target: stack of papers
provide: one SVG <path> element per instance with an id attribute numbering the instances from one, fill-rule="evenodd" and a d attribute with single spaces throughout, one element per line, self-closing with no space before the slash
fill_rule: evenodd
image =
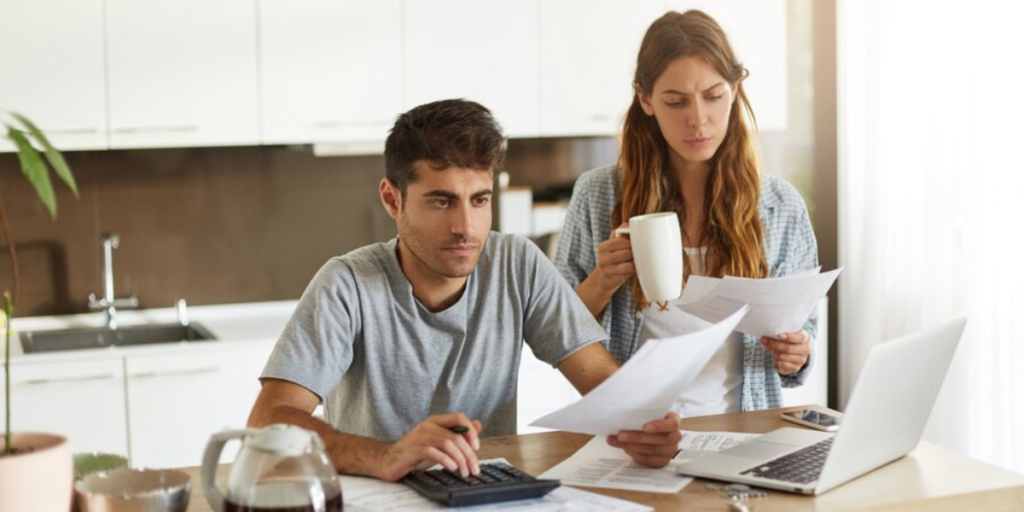
<path id="1" fill-rule="evenodd" d="M 727 318 L 743 305 L 748 305 L 749 311 L 738 325 L 736 330 L 755 337 L 767 336 L 774 337 L 782 333 L 799 332 L 815 307 L 826 294 L 843 268 L 820 274 L 820 267 L 811 271 L 778 278 L 762 279 L 752 279 L 727 276 L 723 279 L 691 275 L 676 306 L 683 310 L 708 322 L 717 323 Z"/>
<path id="2" fill-rule="evenodd" d="M 576 402 L 534 421 L 531 425 L 547 428 L 598 435 L 611 435 L 623 430 L 642 430 L 645 423 L 664 417 L 676 400 L 704 367 L 748 311 L 744 305 L 720 322 L 702 331 L 673 338 L 648 340 L 627 362 L 607 379 Z"/>
<path id="3" fill-rule="evenodd" d="M 386 482 L 375 479 L 359 477 L 341 476 L 345 512 L 411 512 L 449 510 L 439 504 L 428 500 L 403 484 Z M 645 512 L 653 510 L 651 507 L 623 500 L 562 486 L 542 498 L 459 508 L 462 512 L 497 510 L 504 512 L 562 512 Z M 490 459 L 480 463 L 508 462 L 504 459 Z"/>
<path id="4" fill-rule="evenodd" d="M 650 468 L 634 463 L 625 452 L 620 449 L 609 446 L 604 437 L 596 437 L 572 456 L 543 474 L 539 478 L 560 479 L 563 484 L 592 487 L 664 493 L 677 493 L 694 479 L 677 473 L 677 466 L 718 451 L 734 447 L 758 436 L 754 434 L 723 432 L 704 432 L 684 431 L 679 446 L 680 450 L 667 467 L 658 469 Z"/>

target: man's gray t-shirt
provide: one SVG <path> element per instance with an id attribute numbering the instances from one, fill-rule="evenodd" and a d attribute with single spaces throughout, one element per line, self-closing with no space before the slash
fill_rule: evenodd
<path id="1" fill-rule="evenodd" d="M 484 436 L 507 435 L 516 433 L 516 392 L 523 339 L 538 358 L 554 366 L 584 346 L 608 336 L 547 258 L 532 242 L 521 237 L 492 232 L 458 302 L 443 311 L 431 313 L 414 298 L 412 287 L 402 271 L 396 255 L 397 239 L 365 247 L 328 261 L 310 283 L 270 357 L 261 377 L 287 380 L 309 389 L 325 401 L 325 419 L 341 432 L 394 442 L 430 415 L 461 411 L 484 424 Z"/>

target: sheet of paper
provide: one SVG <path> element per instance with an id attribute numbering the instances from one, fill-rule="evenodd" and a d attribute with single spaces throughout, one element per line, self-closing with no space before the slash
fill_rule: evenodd
<path id="1" fill-rule="evenodd" d="M 656 469 L 645 467 L 634 462 L 620 449 L 608 446 L 603 436 L 596 437 L 572 456 L 543 474 L 541 478 L 559 479 L 564 484 L 580 486 L 674 494 L 678 492 L 691 482 L 692 478 L 678 474 L 678 465 L 714 452 L 736 446 L 758 436 L 754 434 L 724 432 L 705 432 L 683 431 L 683 437 L 679 445 L 680 450 L 668 467 Z"/>
<path id="2" fill-rule="evenodd" d="M 417 494 L 410 488 L 402 484 L 367 478 L 341 476 L 345 512 L 410 512 L 448 510 L 444 507 Z M 544 512 L 644 512 L 654 510 L 650 507 L 623 500 L 562 486 L 540 499 L 518 501 L 459 508 L 460 511 L 467 512 L 499 510 L 503 512 L 537 511 Z M 503 459 L 491 459 L 483 462 L 508 462 Z"/>
<path id="3" fill-rule="evenodd" d="M 824 273 L 806 272 L 778 278 L 762 279 L 739 278 L 728 276 L 722 279 L 699 276 L 690 276 L 677 307 L 708 322 L 718 322 L 728 317 L 740 306 L 746 304 L 751 309 L 738 325 L 737 330 L 756 337 L 765 336 L 774 337 L 781 333 L 796 332 L 801 329 L 815 307 L 829 290 L 843 268 Z"/>
<path id="4" fill-rule="evenodd" d="M 706 364 L 747 312 L 747 306 L 741 306 L 726 318 L 706 329 L 678 337 L 648 340 L 619 370 L 579 400 L 534 422 L 530 425 L 548 428 L 599 435 L 615 434 L 622 430 L 641 430 L 646 422 L 664 417 L 674 402 Z"/>
<path id="5" fill-rule="evenodd" d="M 680 451 L 675 456 L 675 464 L 680 464 L 703 457 L 710 454 L 737 446 L 759 436 L 759 434 L 728 432 L 711 432 L 683 431 L 683 437 L 679 444 Z"/>

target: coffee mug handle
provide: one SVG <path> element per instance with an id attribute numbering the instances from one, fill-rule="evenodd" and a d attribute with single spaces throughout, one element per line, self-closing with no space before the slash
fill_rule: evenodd
<path id="1" fill-rule="evenodd" d="M 618 238 L 622 236 L 623 235 L 629 235 L 630 233 L 630 228 L 628 227 L 622 227 L 615 229 L 613 232 L 613 236 L 614 238 Z"/>

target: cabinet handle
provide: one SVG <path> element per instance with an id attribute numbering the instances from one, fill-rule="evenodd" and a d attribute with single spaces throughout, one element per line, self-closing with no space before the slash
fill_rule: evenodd
<path id="1" fill-rule="evenodd" d="M 107 380 L 111 380 L 115 378 L 115 374 L 111 373 L 107 373 L 105 374 L 100 374 L 75 377 L 62 378 L 32 379 L 24 381 L 18 384 L 27 385 L 55 384 L 60 383 L 72 383 L 90 381 Z"/>
<path id="2" fill-rule="evenodd" d="M 141 127 L 129 127 L 112 129 L 111 132 L 119 134 L 135 134 L 158 133 L 173 133 L 196 132 L 200 129 L 198 125 L 180 125 L 178 126 L 163 126 Z"/>
<path id="3" fill-rule="evenodd" d="M 389 126 L 389 123 L 381 121 L 375 122 L 356 122 L 334 121 L 322 121 L 309 124 L 309 128 L 318 129 L 326 129 L 344 127 L 385 127 Z"/>
<path id="4" fill-rule="evenodd" d="M 219 366 L 197 368 L 162 372 L 158 371 L 150 372 L 144 372 L 131 375 L 130 378 L 137 379 L 146 379 L 163 377 L 182 376 L 201 374 L 212 373 L 218 372 L 220 370 Z"/>
<path id="5" fill-rule="evenodd" d="M 100 131 L 96 128 L 48 128 L 42 130 L 45 134 L 52 135 L 88 135 L 95 134 Z"/>

